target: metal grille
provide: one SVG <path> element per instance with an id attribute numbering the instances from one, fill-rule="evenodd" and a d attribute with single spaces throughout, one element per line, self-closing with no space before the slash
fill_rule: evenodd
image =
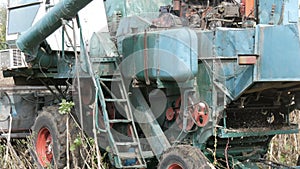
<path id="1" fill-rule="evenodd" d="M 14 67 L 18 67 L 23 65 L 22 59 L 21 52 L 20 50 L 13 49 L 13 65 Z"/>
<path id="2" fill-rule="evenodd" d="M 0 53 L 0 68 L 1 70 L 14 69 L 25 67 L 27 67 L 27 65 L 25 61 L 25 57 L 23 53 L 20 50 L 16 49 L 9 49 L 5 50 L 1 50 Z"/>

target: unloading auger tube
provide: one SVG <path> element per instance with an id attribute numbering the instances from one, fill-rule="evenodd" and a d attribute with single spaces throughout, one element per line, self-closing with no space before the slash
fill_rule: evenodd
<path id="1" fill-rule="evenodd" d="M 92 1 L 93 0 L 63 0 L 56 5 L 42 18 L 29 29 L 24 33 L 17 39 L 16 44 L 19 49 L 26 54 L 30 55 L 33 57 L 35 57 L 39 47 L 40 43 L 44 40 L 51 34 L 59 28 L 62 24 L 61 18 L 62 19 L 70 19 L 75 16 L 78 12 L 79 11 Z"/>

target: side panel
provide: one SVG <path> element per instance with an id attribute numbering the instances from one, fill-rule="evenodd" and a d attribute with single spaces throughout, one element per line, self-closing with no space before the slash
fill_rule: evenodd
<path id="1" fill-rule="evenodd" d="M 208 86 L 211 86 L 211 83 L 215 84 L 225 92 L 227 96 L 233 99 L 237 98 L 239 95 L 253 83 L 253 65 L 239 65 L 237 62 L 238 55 L 243 54 L 250 54 L 250 55 L 255 53 L 254 45 L 255 39 L 255 29 L 219 28 L 218 27 L 214 35 L 212 32 L 206 31 L 201 31 L 197 32 L 199 48 L 198 46 L 199 57 L 201 62 L 198 77 L 198 84 L 200 92 L 200 95 L 204 94 L 204 95 L 208 94 L 206 91 Z M 210 72 L 210 75 L 204 75 L 203 72 Z M 200 79 L 208 79 L 203 81 Z M 208 96 L 204 96 L 205 98 Z"/>
<path id="2" fill-rule="evenodd" d="M 254 41 L 254 29 L 238 29 L 222 28 L 218 28 L 216 31 L 215 39 L 215 44 L 216 52 L 217 56 L 230 57 L 236 56 L 239 54 L 253 54 L 254 52 L 254 45 L 253 47 Z"/>
<path id="3" fill-rule="evenodd" d="M 35 120 L 38 111 L 42 109 L 43 106 L 50 106 L 53 101 L 53 97 L 49 92 L 31 91 L 29 90 L 25 92 L 23 91 L 11 90 L 13 91 L 7 92 L 0 91 L 0 131 L 8 131 L 10 128 L 9 124 L 12 119 L 12 123 L 11 130 L 13 132 L 24 132 L 29 130 L 32 126 Z M 37 89 L 40 87 L 36 87 Z M 6 88 L 1 88 L 4 89 Z M 6 89 L 9 90 L 11 89 Z M 11 114 L 11 119 L 10 118 Z"/>
<path id="4" fill-rule="evenodd" d="M 258 63 L 256 65 L 256 71 L 254 79 L 257 81 L 300 81 L 300 72 L 298 68 L 300 61 L 300 47 L 299 34 L 297 24 L 289 24 L 287 25 L 275 26 L 259 25 L 257 26 L 256 45 L 257 54 L 259 55 L 258 59 Z"/>

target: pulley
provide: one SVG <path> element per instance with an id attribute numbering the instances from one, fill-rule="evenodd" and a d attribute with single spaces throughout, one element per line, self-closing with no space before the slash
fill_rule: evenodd
<path id="1" fill-rule="evenodd" d="M 209 119 L 209 114 L 207 110 L 206 104 L 205 104 L 201 102 L 193 106 L 194 111 L 193 112 L 193 116 L 195 120 L 197 126 L 202 127 L 203 127 L 208 123 Z"/>
<path id="2" fill-rule="evenodd" d="M 188 118 L 187 119 L 186 128 L 185 126 L 186 131 L 190 131 L 193 127 L 195 124 L 199 127 L 203 127 L 208 123 L 209 119 L 209 113 L 208 108 L 206 104 L 202 102 L 199 102 L 195 104 L 192 103 L 191 99 L 187 99 L 189 100 L 187 110 L 186 110 L 188 113 L 187 117 L 184 118 Z M 176 114 L 176 121 L 179 127 L 179 128 L 183 129 L 183 125 L 184 113 L 181 111 L 177 112 L 179 113 L 173 113 Z M 180 107 L 181 101 L 180 97 L 176 102 L 176 107 Z"/>

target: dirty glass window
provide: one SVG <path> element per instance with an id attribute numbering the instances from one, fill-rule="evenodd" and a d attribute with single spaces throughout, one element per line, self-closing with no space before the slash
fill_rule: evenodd
<path id="1" fill-rule="evenodd" d="M 121 18 L 136 16 L 141 20 L 142 20 L 147 23 L 151 23 L 152 19 L 157 18 L 159 15 L 159 10 L 161 6 L 167 6 L 172 4 L 172 0 L 106 0 L 105 3 L 106 12 L 109 26 L 110 32 L 116 32 Z M 122 25 L 125 26 L 127 25 Z"/>
<path id="2" fill-rule="evenodd" d="M 9 5 L 10 7 L 17 6 L 21 5 L 28 4 L 36 2 L 39 2 L 41 0 L 9 0 Z"/>
<path id="3" fill-rule="evenodd" d="M 172 0 L 106 0 L 105 5 L 108 18 L 109 17 L 117 13 L 121 13 L 119 14 L 123 16 L 141 15 L 145 15 L 145 13 L 158 13 L 160 8 L 160 6 L 165 6 L 170 5 L 172 4 Z"/>
<path id="4" fill-rule="evenodd" d="M 12 34 L 24 32 L 26 30 L 31 26 L 37 13 L 40 6 L 40 4 L 33 4 L 31 5 L 18 7 L 9 9 L 8 16 L 8 34 Z M 32 1 L 34 0 L 30 0 Z"/>

